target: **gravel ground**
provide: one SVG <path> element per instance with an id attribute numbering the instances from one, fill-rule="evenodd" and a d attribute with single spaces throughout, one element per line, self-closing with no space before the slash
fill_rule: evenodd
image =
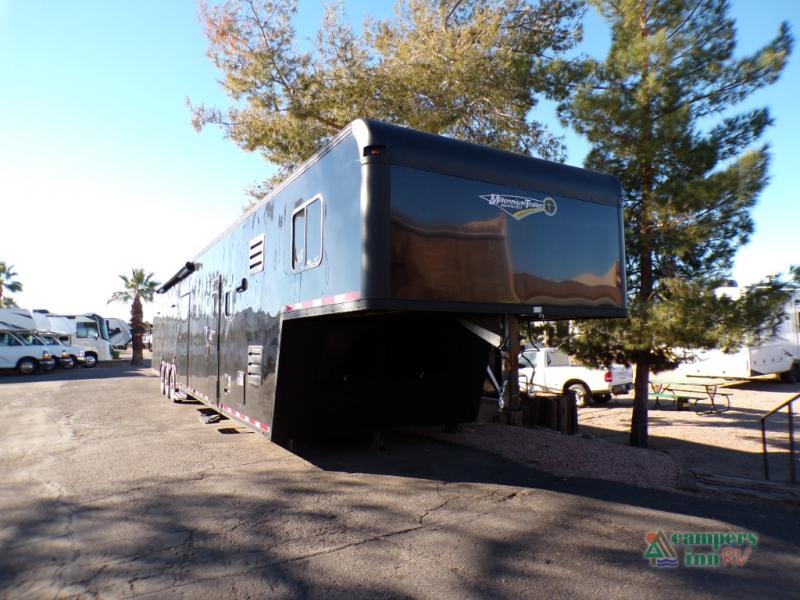
<path id="1" fill-rule="evenodd" d="M 634 484 L 642 487 L 674 490 L 679 480 L 679 468 L 672 456 L 653 450 L 635 448 L 583 435 L 568 436 L 547 429 L 516 427 L 498 423 L 466 424 L 459 433 L 425 432 L 426 437 L 488 451 L 504 457 L 565 478 L 580 477 L 600 479 Z"/>
<path id="2" fill-rule="evenodd" d="M 763 480 L 763 458 L 761 440 L 760 417 L 800 391 L 800 384 L 785 384 L 769 378 L 745 383 L 727 388 L 732 394 L 730 411 L 713 414 L 698 414 L 692 410 L 679 411 L 672 407 L 649 410 L 649 426 L 650 448 L 667 453 L 674 458 L 686 469 L 696 469 L 712 473 Z M 616 398 L 606 405 L 593 405 L 579 410 L 580 432 L 618 444 L 626 444 L 632 411 L 632 396 Z M 767 419 L 767 432 L 771 480 L 788 481 L 788 439 L 787 416 L 785 410 Z M 796 406 L 794 420 L 795 432 L 800 431 L 800 406 Z"/>
<path id="3" fill-rule="evenodd" d="M 761 440 L 760 417 L 800 391 L 799 384 L 783 384 L 771 378 L 743 383 L 726 389 L 732 393 L 730 411 L 701 415 L 692 410 L 677 410 L 671 406 L 655 408 L 651 406 L 649 413 L 650 449 L 633 448 L 627 445 L 633 399 L 631 395 L 619 397 L 604 405 L 591 405 L 579 410 L 580 435 L 568 436 L 542 428 L 524 428 L 489 422 L 466 425 L 456 434 L 429 430 L 419 432 L 429 438 L 487 451 L 555 475 L 567 478 L 582 477 L 629 483 L 648 488 L 671 490 L 685 487 L 687 470 L 759 480 L 763 479 L 763 458 Z M 787 414 L 783 411 L 767 420 L 767 430 L 771 479 L 778 482 L 789 481 Z M 800 418 L 796 410 L 794 418 L 795 431 L 800 430 Z"/>

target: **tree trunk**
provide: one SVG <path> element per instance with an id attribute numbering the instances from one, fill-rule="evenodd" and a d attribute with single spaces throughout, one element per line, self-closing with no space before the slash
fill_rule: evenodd
<path id="1" fill-rule="evenodd" d="M 636 363 L 636 374 L 634 387 L 635 393 L 631 426 L 629 442 L 631 446 L 646 448 L 648 445 L 648 408 L 649 386 L 650 362 L 643 360 Z"/>
<path id="2" fill-rule="evenodd" d="M 136 293 L 131 309 L 132 348 L 132 358 L 131 365 L 138 366 L 143 364 L 143 341 L 142 339 L 144 331 L 142 306 L 140 296 Z"/>
<path id="3" fill-rule="evenodd" d="M 652 301 L 652 294 L 654 286 L 650 204 L 654 183 L 654 171 L 651 153 L 652 137 L 652 118 L 649 95 L 646 82 L 649 76 L 649 56 L 645 55 L 641 71 L 641 81 L 646 95 L 641 108 L 642 124 L 642 147 L 644 154 L 641 165 L 642 173 L 641 202 L 639 209 L 640 226 L 639 230 L 640 242 L 640 277 L 638 295 L 644 306 Z M 636 362 L 635 394 L 629 442 L 633 446 L 646 448 L 648 444 L 648 409 L 650 362 L 646 357 Z M 641 0 L 641 11 L 640 24 L 642 40 L 646 40 L 648 35 L 648 15 L 645 0 Z M 645 326 L 648 326 L 649 312 L 644 311 Z"/>

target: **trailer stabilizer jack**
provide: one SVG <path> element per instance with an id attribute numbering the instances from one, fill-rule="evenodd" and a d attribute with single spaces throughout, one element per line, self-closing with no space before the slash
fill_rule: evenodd
<path id="1" fill-rule="evenodd" d="M 206 424 L 214 424 L 224 420 L 228 418 L 212 409 L 201 409 L 199 412 L 199 417 L 202 422 Z"/>

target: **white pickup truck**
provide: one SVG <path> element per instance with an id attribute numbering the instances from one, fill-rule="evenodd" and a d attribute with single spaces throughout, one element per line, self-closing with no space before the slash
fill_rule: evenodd
<path id="1" fill-rule="evenodd" d="M 581 407 L 586 406 L 589 402 L 602 403 L 609 401 L 612 394 L 625 394 L 631 389 L 633 382 L 633 372 L 631 367 L 613 366 L 608 369 L 598 369 L 572 364 L 568 355 L 560 350 L 552 348 L 526 349 L 519 357 L 519 390 L 531 397 L 538 391 L 565 394 L 570 392 L 575 395 L 577 406 Z"/>

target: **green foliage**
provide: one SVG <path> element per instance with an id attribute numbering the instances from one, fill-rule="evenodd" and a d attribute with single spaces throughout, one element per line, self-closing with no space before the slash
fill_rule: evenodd
<path id="1" fill-rule="evenodd" d="M 745 58 L 735 58 L 735 31 L 726 0 L 591 0 L 612 27 L 612 45 L 605 61 L 587 63 L 588 77 L 577 86 L 574 96 L 560 104 L 560 116 L 593 144 L 585 166 L 620 176 L 624 193 L 627 272 L 631 319 L 626 322 L 581 324 L 571 349 L 589 362 L 621 361 L 637 363 L 634 427 L 643 435 L 632 435 L 632 443 L 646 443 L 646 423 L 642 426 L 642 411 L 646 414 L 648 371 L 668 369 L 685 358 L 673 348 L 730 348 L 774 325 L 776 312 L 782 301 L 779 280 L 754 288 L 739 301 L 716 297 L 712 290 L 729 276 L 736 250 L 747 241 L 754 228 L 750 213 L 767 181 L 768 150 L 759 140 L 772 121 L 766 108 L 733 115 L 730 108 L 756 91 L 775 82 L 785 66 L 793 42 L 785 22 L 770 43 Z"/>
<path id="2" fill-rule="evenodd" d="M 144 270 L 133 268 L 130 277 L 119 275 L 125 284 L 123 290 L 114 292 L 108 302 L 131 302 L 131 318 L 130 325 L 132 332 L 132 365 L 141 365 L 143 361 L 143 347 L 142 336 L 144 332 L 142 301 L 152 302 L 155 291 L 161 284 L 153 279 L 153 273 L 146 274 Z"/>
<path id="3" fill-rule="evenodd" d="M 4 296 L 4 291 L 11 292 L 17 292 L 22 291 L 23 287 L 21 283 L 16 280 L 17 274 L 14 270 L 13 265 L 8 265 L 4 262 L 0 261 L 0 308 L 10 308 L 18 306 L 12 297 Z"/>
<path id="4" fill-rule="evenodd" d="M 113 293 L 108 303 L 115 302 L 132 302 L 137 296 L 146 302 L 151 302 L 156 290 L 160 285 L 160 283 L 152 279 L 154 273 L 146 274 L 144 269 L 131 269 L 131 277 L 124 275 L 118 276 L 124 281 L 124 289 Z"/>
<path id="5" fill-rule="evenodd" d="M 193 107 L 193 124 L 199 129 L 208 124 L 219 124 L 231 140 L 244 149 L 258 151 L 280 169 L 272 181 L 252 192 L 261 197 L 277 181 L 320 148 L 351 120 L 364 116 L 504 149 L 554 159 L 563 158 L 563 143 L 530 115 L 537 105 L 537 94 L 561 98 L 580 66 L 560 57 L 581 39 L 582 0 L 399 0 L 394 20 L 366 21 L 360 35 L 344 22 L 342 3 L 330 5 L 310 50 L 299 51 L 291 20 L 297 9 L 295 0 L 228 0 L 216 6 L 200 5 L 210 44 L 209 56 L 224 75 L 222 86 L 237 104 L 226 112 L 200 105 Z"/>

